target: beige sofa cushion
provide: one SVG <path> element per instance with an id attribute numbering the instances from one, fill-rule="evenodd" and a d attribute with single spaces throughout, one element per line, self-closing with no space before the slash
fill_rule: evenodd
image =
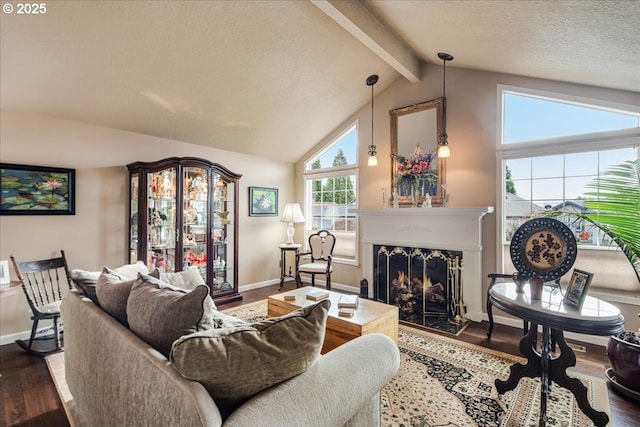
<path id="1" fill-rule="evenodd" d="M 128 300 L 126 309 L 129 328 L 141 338 L 168 357 L 174 341 L 182 336 L 209 329 L 213 327 L 212 313 L 214 309 L 214 305 L 209 293 L 209 288 L 205 285 L 201 285 L 189 292 L 172 287 L 148 275 L 140 275 L 133 285 Z"/>
<path id="2" fill-rule="evenodd" d="M 303 372 L 316 361 L 324 340 L 326 321 L 331 301 L 325 300 L 316 304 L 296 311 L 284 316 L 250 324 L 230 323 L 226 327 L 216 328 L 182 337 L 173 344 L 170 359 L 176 369 L 186 378 L 197 381 L 204 385 L 218 405 L 224 418 L 241 404 L 259 392 L 293 377 Z"/>
<path id="3" fill-rule="evenodd" d="M 189 269 L 178 272 L 165 272 L 156 268 L 150 275 L 159 279 L 163 282 L 167 283 L 175 287 L 187 290 L 194 290 L 198 285 L 205 284 L 205 282 L 202 276 L 197 269 Z"/>

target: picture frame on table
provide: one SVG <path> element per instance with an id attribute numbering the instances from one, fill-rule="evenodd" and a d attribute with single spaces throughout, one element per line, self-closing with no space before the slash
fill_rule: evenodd
<path id="1" fill-rule="evenodd" d="M 0 163 L 1 194 L 0 199 L 0 215 L 75 215 L 75 169 L 15 164 Z"/>
<path id="2" fill-rule="evenodd" d="M 278 216 L 278 189 L 274 188 L 256 187 L 249 187 L 249 216 Z"/>
<path id="3" fill-rule="evenodd" d="M 571 279 L 564 296 L 564 303 L 579 310 L 580 310 L 586 297 L 589 286 L 593 277 L 593 274 L 579 269 L 574 269 L 572 275 Z"/>

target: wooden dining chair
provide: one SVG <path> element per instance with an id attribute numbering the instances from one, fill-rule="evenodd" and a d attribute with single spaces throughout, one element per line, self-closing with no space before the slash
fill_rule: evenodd
<path id="1" fill-rule="evenodd" d="M 303 285 L 299 273 L 310 274 L 312 286 L 315 286 L 315 274 L 321 274 L 326 276 L 326 289 L 331 290 L 332 255 L 335 246 L 336 240 L 335 236 L 326 230 L 321 230 L 316 233 L 310 235 L 308 240 L 309 244 L 309 251 L 296 254 L 296 281 L 298 286 Z M 310 262 L 300 264 L 300 259 L 305 256 L 310 256 Z"/>

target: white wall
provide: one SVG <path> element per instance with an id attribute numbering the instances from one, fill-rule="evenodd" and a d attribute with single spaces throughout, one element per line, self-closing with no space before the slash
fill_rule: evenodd
<path id="1" fill-rule="evenodd" d="M 63 248 L 71 268 L 99 271 L 104 265 L 117 266 L 127 262 L 127 231 L 128 174 L 125 165 L 135 161 L 153 161 L 173 156 L 187 156 L 200 157 L 222 164 L 232 171 L 241 174 L 239 193 L 239 285 L 244 285 L 279 279 L 279 244 L 285 240 L 286 224 L 280 222 L 279 217 L 248 217 L 248 186 L 259 186 L 279 188 L 279 212 L 294 196 L 293 165 L 180 142 L 105 128 L 3 110 L 1 114 L 0 161 L 8 163 L 51 166 L 76 169 L 76 216 L 0 216 L 0 259 L 8 259 L 12 253 L 19 260 L 41 259 L 56 256 Z M 31 329 L 30 312 L 22 293 L 0 298 L 0 337 Z"/>
<path id="2" fill-rule="evenodd" d="M 496 175 L 496 146 L 498 119 L 497 102 L 497 85 L 501 84 L 604 100 L 623 104 L 640 105 L 640 93 L 620 91 L 510 75 L 461 69 L 447 66 L 447 130 L 451 156 L 447 161 L 447 183 L 450 196 L 449 205 L 455 207 L 498 206 L 496 191 L 499 179 Z M 382 93 L 376 93 L 374 104 L 374 140 L 378 153 L 378 167 L 366 167 L 366 152 L 371 140 L 370 104 L 364 105 L 362 109 L 347 119 L 329 136 L 318 144 L 315 149 L 327 143 L 334 135 L 356 119 L 360 120 L 360 138 L 359 153 L 361 161 L 359 189 L 360 208 L 378 208 L 381 202 L 381 188 L 391 188 L 390 129 L 389 110 L 430 100 L 442 96 L 442 66 L 424 65 L 422 81 L 413 84 L 400 77 Z M 485 217 L 483 224 L 483 277 L 497 270 L 496 226 L 498 219 L 496 213 Z M 343 266 L 336 267 L 332 281 L 357 285 L 362 275 L 360 267 Z M 640 325 L 637 315 L 640 309 L 637 305 L 617 304 L 625 314 L 627 329 L 637 329 Z M 301 181 L 303 172 L 303 161 L 296 163 L 297 181 Z M 296 188 L 296 196 L 302 201 L 303 188 Z M 487 281 L 482 285 L 486 294 Z M 629 276 L 628 280 L 636 280 L 634 276 Z M 583 265 L 579 258 L 576 265 Z"/>

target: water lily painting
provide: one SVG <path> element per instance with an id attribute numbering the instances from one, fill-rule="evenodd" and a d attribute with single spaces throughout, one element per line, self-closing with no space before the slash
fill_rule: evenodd
<path id="1" fill-rule="evenodd" d="M 67 169 L 48 167 L 0 163 L 1 192 L 0 197 L 0 215 L 75 215 L 75 169 Z"/>
<path id="2" fill-rule="evenodd" d="M 278 216 L 278 190 L 273 188 L 249 187 L 249 216 Z"/>

